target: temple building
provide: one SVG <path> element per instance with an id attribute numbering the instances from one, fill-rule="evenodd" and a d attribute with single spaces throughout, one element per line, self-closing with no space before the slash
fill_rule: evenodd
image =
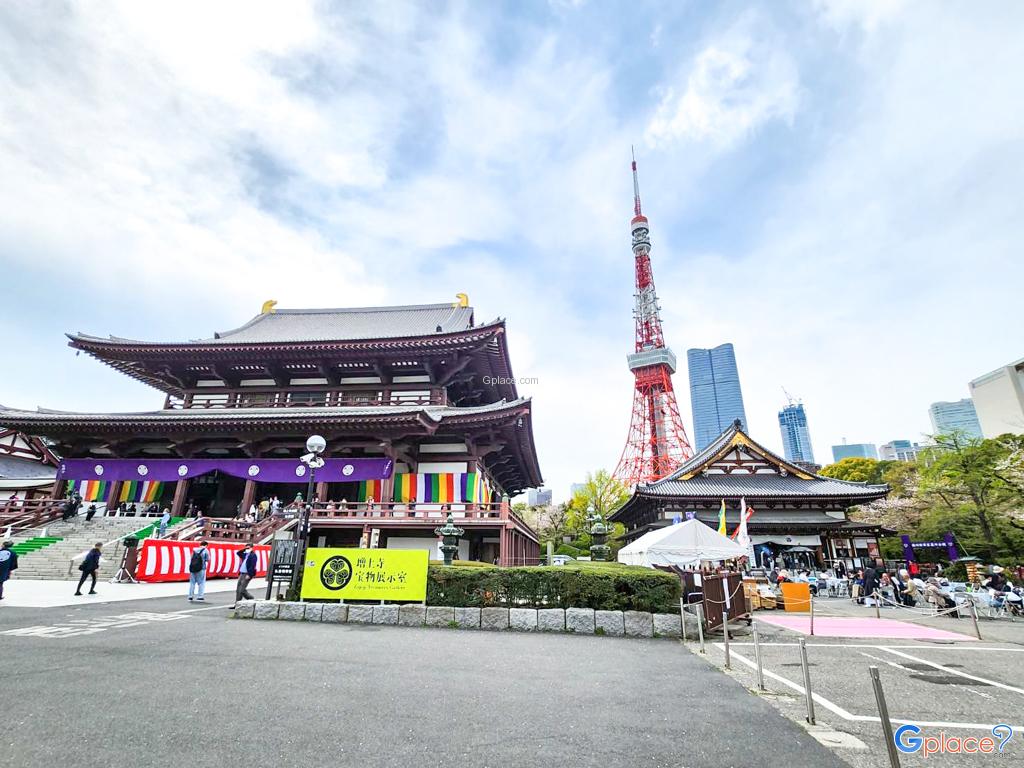
<path id="1" fill-rule="evenodd" d="M 510 364 L 504 319 L 478 324 L 466 298 L 457 303 L 351 309 L 277 309 L 268 301 L 260 314 L 238 328 L 187 342 L 153 342 L 72 334 L 68 345 L 165 394 L 162 409 L 135 413 L 88 413 L 0 408 L 0 425 L 47 438 L 61 457 L 54 496 L 62 497 L 71 483 L 86 501 L 116 506 L 121 501 L 156 503 L 181 516 L 192 509 L 213 520 L 213 536 L 231 518 L 276 495 L 287 504 L 306 492 L 307 466 L 299 461 L 308 437 L 316 433 L 326 438 L 325 466 L 317 471 L 310 543 L 321 546 L 374 545 L 393 548 L 436 548 L 435 528 L 451 510 L 464 533 L 459 558 L 506 564 L 537 563 L 538 537 L 510 508 L 508 497 L 543 484 L 532 434 L 530 399 L 518 396 Z"/>
<path id="2" fill-rule="evenodd" d="M 16 430 L 0 426 L 0 506 L 15 499 L 29 499 L 52 496 L 58 460 L 50 448 L 40 438 L 27 435 Z"/>
<path id="3" fill-rule="evenodd" d="M 886 497 L 889 486 L 848 482 L 820 476 L 782 458 L 750 439 L 737 420 L 707 447 L 666 478 L 637 486 L 631 498 L 609 518 L 626 526 L 625 541 L 631 541 L 651 530 L 691 516 L 717 529 L 721 505 L 725 502 L 727 534 L 732 535 L 738 526 L 742 501 L 752 513 L 748 518 L 748 531 L 760 566 L 770 557 L 773 561 L 825 565 L 841 559 L 848 567 L 860 566 L 865 559 L 879 557 L 878 538 L 895 532 L 848 519 L 848 508 Z"/>

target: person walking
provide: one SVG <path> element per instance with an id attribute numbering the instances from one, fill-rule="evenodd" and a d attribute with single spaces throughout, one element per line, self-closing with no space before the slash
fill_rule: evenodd
<path id="1" fill-rule="evenodd" d="M 255 598 L 248 592 L 247 587 L 251 580 L 256 575 L 258 558 L 251 544 L 245 544 L 242 549 L 236 553 L 239 560 L 239 571 L 238 580 L 236 586 L 236 604 L 244 599 L 251 600 Z"/>
<path id="2" fill-rule="evenodd" d="M 5 581 L 9 579 L 12 572 L 18 568 L 18 558 L 17 554 L 12 548 L 13 542 L 9 540 L 3 542 L 0 552 L 0 600 L 3 600 L 3 590 Z"/>
<path id="3" fill-rule="evenodd" d="M 206 575 L 209 559 L 208 542 L 204 539 L 192 554 L 189 567 L 189 583 L 188 600 L 192 601 L 194 597 L 199 601 L 204 601 Z"/>
<path id="4" fill-rule="evenodd" d="M 165 508 L 159 522 L 159 538 L 165 538 L 168 525 L 171 519 L 171 517 L 169 509 Z"/>
<path id="5" fill-rule="evenodd" d="M 76 596 L 81 596 L 81 589 L 87 578 L 91 577 L 91 585 L 89 595 L 97 594 L 95 590 L 97 579 L 96 574 L 100 566 L 102 542 L 97 542 L 91 550 L 86 555 L 79 567 L 82 574 L 75 593 Z"/>
<path id="6" fill-rule="evenodd" d="M 96 503 L 90 505 L 86 514 L 86 522 L 90 522 L 96 513 L 97 512 Z"/>

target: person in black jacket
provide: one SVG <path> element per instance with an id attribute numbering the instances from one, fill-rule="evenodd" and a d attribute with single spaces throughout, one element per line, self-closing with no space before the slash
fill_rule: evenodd
<path id="1" fill-rule="evenodd" d="M 76 596 L 81 596 L 81 589 L 86 579 L 90 577 L 92 580 L 89 595 L 96 594 L 95 588 L 97 579 L 96 574 L 99 568 L 100 564 L 102 542 L 97 542 L 91 550 L 86 555 L 79 567 L 82 574 L 75 593 Z"/>
<path id="2" fill-rule="evenodd" d="M 239 562 L 239 574 L 236 586 L 236 605 L 244 599 L 251 600 L 255 598 L 247 591 L 248 584 L 255 576 L 257 572 L 258 557 L 250 544 L 245 544 L 242 549 L 236 552 Z"/>
<path id="3" fill-rule="evenodd" d="M 18 559 L 17 554 L 12 548 L 13 542 L 8 540 L 4 542 L 0 551 L 0 599 L 3 599 L 3 591 L 4 583 L 10 576 L 12 572 L 18 568 Z"/>

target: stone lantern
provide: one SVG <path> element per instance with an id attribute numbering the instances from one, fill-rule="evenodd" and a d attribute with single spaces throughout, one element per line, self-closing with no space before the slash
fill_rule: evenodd
<path id="1" fill-rule="evenodd" d="M 588 506 L 588 515 L 587 520 L 591 523 L 590 532 L 592 542 L 590 547 L 591 559 L 595 561 L 608 561 L 610 553 L 610 547 L 605 543 L 609 534 L 611 529 L 603 519 L 601 515 L 597 514 L 593 505 Z"/>
<path id="2" fill-rule="evenodd" d="M 434 530 L 435 534 L 444 538 L 441 547 L 444 560 L 444 565 L 451 566 L 454 554 L 457 553 L 459 540 L 465 530 L 454 525 L 454 518 L 452 512 L 449 511 L 445 525 Z"/>

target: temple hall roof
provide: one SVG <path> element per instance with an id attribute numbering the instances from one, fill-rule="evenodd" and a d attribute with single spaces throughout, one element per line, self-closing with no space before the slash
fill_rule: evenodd
<path id="1" fill-rule="evenodd" d="M 277 309 L 262 313 L 235 329 L 214 333 L 212 338 L 172 343 L 176 346 L 190 345 L 292 343 L 406 338 L 464 331 L 473 327 L 473 308 L 445 303 L 435 304 L 355 308 L 319 309 Z M 150 342 L 111 336 L 107 338 L 78 333 L 68 335 L 73 340 L 107 342 L 131 345 L 165 345 L 169 342 Z"/>
<path id="2" fill-rule="evenodd" d="M 830 503 L 845 503 L 847 507 L 885 497 L 889 490 L 887 485 L 872 485 L 834 479 L 813 473 L 775 454 L 750 438 L 736 421 L 703 450 L 663 479 L 637 486 L 632 497 L 610 517 L 615 521 L 630 518 L 642 508 L 676 501 L 682 504 L 712 500 L 734 501 L 744 497 L 749 501 L 770 500 L 783 503 L 787 500 L 804 503 L 814 500 Z"/>

